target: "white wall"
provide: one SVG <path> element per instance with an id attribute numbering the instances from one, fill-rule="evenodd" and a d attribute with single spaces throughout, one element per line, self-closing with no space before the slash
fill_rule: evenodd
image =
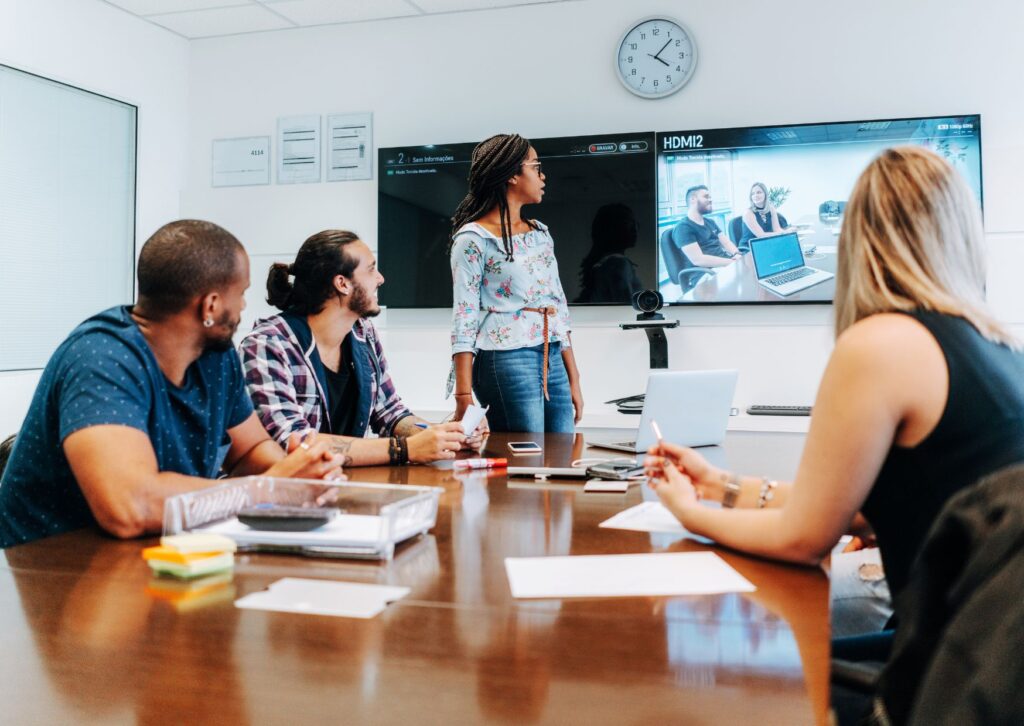
<path id="1" fill-rule="evenodd" d="M 210 141 L 220 137 L 272 134 L 279 115 L 373 110 L 377 146 L 473 140 L 505 129 L 536 136 L 632 130 L 730 126 L 980 112 L 983 116 L 986 222 L 991 249 L 990 298 L 999 316 L 1016 323 L 1024 322 L 1024 293 L 1015 278 L 1024 265 L 1024 227 L 1016 210 L 1018 168 L 1024 165 L 1024 97 L 1001 80 L 1024 64 L 1024 50 L 1016 37 L 1024 22 L 1022 4 L 983 0 L 968 7 L 948 0 L 866 1 L 856 5 L 797 0 L 774 4 L 745 0 L 695 5 L 662 0 L 577 2 L 201 40 L 191 44 L 189 179 L 182 200 L 182 214 L 208 218 L 234 231 L 261 261 L 254 271 L 254 300 L 259 297 L 265 260 L 290 257 L 307 235 L 326 227 L 352 228 L 376 244 L 376 187 L 373 181 L 229 189 L 210 188 Z M 684 328 L 669 333 L 672 367 L 740 367 L 737 404 L 811 401 L 831 346 L 829 306 L 790 308 L 671 309 Z M 613 75 L 612 60 L 617 39 L 633 20 L 658 13 L 676 16 L 693 30 L 701 53 L 696 75 L 685 90 L 665 100 L 645 101 L 627 94 Z M 619 308 L 575 311 L 577 353 L 591 412 L 602 399 L 642 389 L 648 348 L 641 332 L 620 332 L 615 324 L 630 317 L 630 311 Z M 420 410 L 440 409 L 448 355 L 447 311 L 390 311 L 387 322 L 387 347 L 401 393 Z"/>
<path id="2" fill-rule="evenodd" d="M 188 42 L 105 4 L 88 0 L 0 0 L 0 63 L 138 105 L 138 159 L 136 237 L 137 249 L 157 227 L 179 216 L 179 195 L 183 182 L 188 126 Z M 0 437 L 19 429 L 41 372 L 0 373 Z M 39 305 L 59 304 L 59 290 L 40 291 Z M 12 240 L 0 240 L 0 244 L 12 244 Z"/>

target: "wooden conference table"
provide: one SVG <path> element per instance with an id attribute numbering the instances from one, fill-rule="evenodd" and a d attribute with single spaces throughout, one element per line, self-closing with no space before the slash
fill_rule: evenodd
<path id="1" fill-rule="evenodd" d="M 320 560 L 281 555 L 238 555 L 233 581 L 200 596 L 173 602 L 155 591 L 139 550 L 155 540 L 121 542 L 84 530 L 9 549 L 0 556 L 0 628 L 3 654 L 0 687 L 4 723 L 130 723 L 619 724 L 794 724 L 823 722 L 827 709 L 829 638 L 827 579 L 818 570 L 769 563 L 715 548 L 719 555 L 758 587 L 756 593 L 707 596 L 514 601 L 502 566 L 505 556 L 523 556 L 704 550 L 708 546 L 673 536 L 597 528 L 602 520 L 642 500 L 639 486 L 622 494 L 583 494 L 580 484 L 509 482 L 501 474 L 460 481 L 450 470 L 421 466 L 351 470 L 350 479 L 443 486 L 437 526 L 429 535 L 399 547 L 392 563 Z M 371 621 L 241 610 L 232 601 L 287 576 L 407 585 L 413 591 Z M 771 468 L 782 452 L 799 450 L 799 435 L 731 433 L 720 455 L 734 468 L 781 477 L 793 473 Z M 515 436 L 543 441 L 545 465 L 564 466 L 584 453 L 582 435 Z M 508 436 L 492 435 L 486 453 L 503 456 Z"/>

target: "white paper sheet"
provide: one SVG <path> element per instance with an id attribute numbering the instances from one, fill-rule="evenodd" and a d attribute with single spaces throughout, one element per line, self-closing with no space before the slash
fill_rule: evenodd
<path id="1" fill-rule="evenodd" d="M 278 531 L 254 529 L 242 523 L 235 517 L 194 530 L 199 532 L 219 534 L 229 537 L 240 545 L 259 544 L 321 546 L 354 545 L 373 545 L 385 541 L 385 520 L 379 516 L 347 514 L 343 513 L 334 517 L 324 525 L 313 530 L 305 531 Z"/>
<path id="2" fill-rule="evenodd" d="M 755 591 L 755 587 L 713 552 L 696 552 L 692 553 L 676 553 L 520 558 L 506 558 L 505 563 L 512 593 L 515 598 L 555 598 L 687 595 Z"/>
<path id="3" fill-rule="evenodd" d="M 319 182 L 321 178 L 321 143 L 320 139 L 321 127 L 321 119 L 319 115 L 279 117 L 277 124 L 277 146 L 278 150 L 277 173 L 277 184 Z"/>
<path id="4" fill-rule="evenodd" d="M 365 113 L 333 114 L 327 116 L 328 162 L 326 176 L 327 181 L 337 181 L 367 179 L 372 179 L 373 142 L 372 137 L 372 112 Z"/>
<path id="5" fill-rule="evenodd" d="M 490 406 L 483 408 L 472 403 L 465 412 L 461 421 L 464 433 L 467 437 L 471 436 L 484 417 Z"/>
<path id="6" fill-rule="evenodd" d="M 584 492 L 605 493 L 623 493 L 627 492 L 632 482 L 625 480 L 610 480 L 594 479 L 587 482 L 584 486 Z"/>
<path id="7" fill-rule="evenodd" d="M 212 187 L 256 185 L 265 185 L 270 183 L 270 136 L 216 139 L 212 142 Z"/>
<path id="8" fill-rule="evenodd" d="M 267 590 L 250 594 L 234 602 L 238 608 L 357 618 L 372 618 L 384 610 L 388 603 L 398 600 L 408 594 L 409 588 L 356 583 L 295 578 L 285 578 L 271 584 Z"/>
<path id="9" fill-rule="evenodd" d="M 676 534 L 690 534 L 679 521 L 664 505 L 657 501 L 647 501 L 625 510 L 600 523 L 598 527 L 637 531 L 654 532 L 662 532 Z"/>

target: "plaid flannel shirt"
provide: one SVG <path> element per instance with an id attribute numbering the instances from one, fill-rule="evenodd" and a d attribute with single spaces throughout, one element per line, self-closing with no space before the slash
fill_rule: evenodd
<path id="1" fill-rule="evenodd" d="M 285 447 L 291 434 L 321 430 L 321 425 L 329 416 L 325 402 L 327 398 L 316 372 L 321 364 L 310 332 L 309 344 L 305 346 L 283 315 L 275 315 L 258 321 L 241 343 L 240 350 L 245 381 L 259 418 L 273 439 Z M 395 426 L 402 418 L 412 415 L 396 392 L 376 329 L 369 320 L 358 320 L 353 327 L 352 355 L 365 357 L 373 373 L 369 381 L 370 403 L 363 436 L 370 430 L 381 436 L 391 436 Z M 368 382 L 359 379 L 360 364 L 355 368 L 360 389 Z"/>

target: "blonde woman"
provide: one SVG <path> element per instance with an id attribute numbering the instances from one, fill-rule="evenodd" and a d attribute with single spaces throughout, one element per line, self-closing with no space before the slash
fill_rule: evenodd
<path id="1" fill-rule="evenodd" d="M 812 564 L 824 558 L 843 533 L 868 524 L 874 530 L 894 600 L 907 582 L 910 567 L 934 519 L 950 496 L 987 474 L 1024 458 L 1024 358 L 1011 336 L 984 307 L 984 234 L 976 201 L 958 174 L 935 154 L 914 146 L 885 150 L 861 175 L 849 200 L 840 240 L 835 310 L 836 344 L 819 388 L 810 429 L 795 481 L 789 484 L 725 471 L 708 463 L 698 452 L 669 444 L 652 449 L 645 463 L 653 489 L 687 529 L 739 550 L 775 559 Z M 723 502 L 722 509 L 699 506 L 701 498 Z"/>
<path id="2" fill-rule="evenodd" d="M 752 186 L 749 193 L 750 207 L 742 214 L 743 224 L 742 234 L 738 245 L 743 248 L 750 249 L 750 239 L 778 234 L 788 229 L 788 222 L 777 210 L 774 205 L 770 202 L 766 185 L 761 182 L 755 182 Z"/>

